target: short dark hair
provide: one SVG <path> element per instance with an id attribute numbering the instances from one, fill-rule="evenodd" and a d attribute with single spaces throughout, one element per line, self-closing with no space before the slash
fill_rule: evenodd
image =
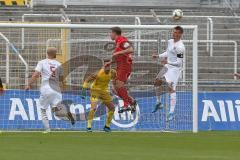
<path id="1" fill-rule="evenodd" d="M 182 27 L 181 26 L 177 26 L 175 27 L 174 28 L 174 29 L 180 31 L 180 33 L 183 33 L 184 31 Z"/>
<path id="2" fill-rule="evenodd" d="M 111 30 L 113 32 L 117 34 L 117 35 L 121 35 L 122 31 L 120 27 L 112 27 Z"/>

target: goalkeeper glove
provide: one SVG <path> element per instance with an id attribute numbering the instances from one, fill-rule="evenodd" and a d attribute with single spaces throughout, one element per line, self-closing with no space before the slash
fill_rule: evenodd
<path id="1" fill-rule="evenodd" d="M 88 82 L 84 82 L 82 86 L 83 89 L 89 89 L 90 87 L 90 86 Z"/>

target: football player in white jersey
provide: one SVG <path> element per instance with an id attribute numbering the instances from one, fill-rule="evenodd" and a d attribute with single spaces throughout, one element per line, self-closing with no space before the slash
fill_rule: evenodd
<path id="1" fill-rule="evenodd" d="M 177 26 L 173 29 L 172 38 L 168 42 L 167 50 L 163 53 L 162 54 L 158 54 L 154 53 L 152 58 L 160 58 L 161 64 L 164 65 L 163 69 L 160 71 L 156 78 L 154 85 L 155 85 L 157 101 L 156 105 L 153 111 L 153 113 L 157 111 L 159 109 L 163 108 L 163 106 L 161 102 L 161 95 L 165 93 L 164 92 L 168 91 L 170 94 L 170 108 L 168 116 L 168 120 L 170 121 L 174 119 L 174 111 L 175 109 L 177 96 L 176 95 L 176 87 L 179 79 L 181 75 L 183 61 L 183 57 L 185 53 L 185 47 L 182 40 L 181 39 L 183 33 L 183 29 L 181 26 Z M 163 87 L 166 86 L 166 88 Z"/>
<path id="2" fill-rule="evenodd" d="M 55 61 L 57 50 L 57 49 L 53 47 L 49 47 L 47 50 L 47 58 L 43 60 L 39 61 L 31 78 L 30 80 L 29 78 L 28 84 L 25 88 L 26 90 L 30 89 L 32 83 L 34 83 L 41 74 L 41 79 L 40 94 L 39 103 L 41 110 L 42 121 L 45 128 L 45 132 L 43 133 L 48 133 L 50 130 L 49 123 L 46 111 L 49 106 L 54 107 L 56 107 L 58 103 L 62 102 L 62 96 L 60 86 L 60 82 L 63 82 L 63 70 L 61 66 L 61 63 L 56 60 Z"/>

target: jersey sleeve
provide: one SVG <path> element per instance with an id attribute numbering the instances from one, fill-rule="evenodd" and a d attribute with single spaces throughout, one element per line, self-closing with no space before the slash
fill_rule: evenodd
<path id="1" fill-rule="evenodd" d="M 131 43 L 128 41 L 122 41 L 124 42 L 120 42 L 120 47 L 125 50 L 125 49 L 129 49 L 127 48 L 131 47 Z"/>
<path id="2" fill-rule="evenodd" d="M 164 58 L 168 56 L 168 52 L 167 51 L 163 52 L 165 53 L 159 54 L 159 58 Z"/>
<path id="3" fill-rule="evenodd" d="M 165 52 L 161 54 L 159 54 L 159 58 L 167 58 L 168 56 L 168 50 L 170 49 L 168 49 L 170 45 L 170 41 L 169 39 L 167 48 Z"/>
<path id="4" fill-rule="evenodd" d="M 181 47 L 176 48 L 177 58 L 183 58 L 183 57 L 185 53 L 185 48 L 181 46 Z"/>
<path id="5" fill-rule="evenodd" d="M 40 72 L 41 74 L 42 68 L 43 67 L 41 62 L 42 61 L 38 62 L 37 67 L 36 65 L 35 71 Z"/>

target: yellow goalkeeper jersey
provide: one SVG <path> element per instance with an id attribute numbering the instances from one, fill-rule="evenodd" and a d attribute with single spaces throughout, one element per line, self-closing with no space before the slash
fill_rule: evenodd
<path id="1" fill-rule="evenodd" d="M 100 90 L 107 91 L 109 88 L 109 82 L 113 79 L 114 79 L 116 75 L 116 71 L 113 69 L 112 68 L 108 74 L 107 75 L 104 71 L 104 69 L 100 69 L 98 73 L 97 74 L 96 78 L 93 82 L 91 86 L 91 89 L 95 90 L 99 90 L 102 91 Z"/>

